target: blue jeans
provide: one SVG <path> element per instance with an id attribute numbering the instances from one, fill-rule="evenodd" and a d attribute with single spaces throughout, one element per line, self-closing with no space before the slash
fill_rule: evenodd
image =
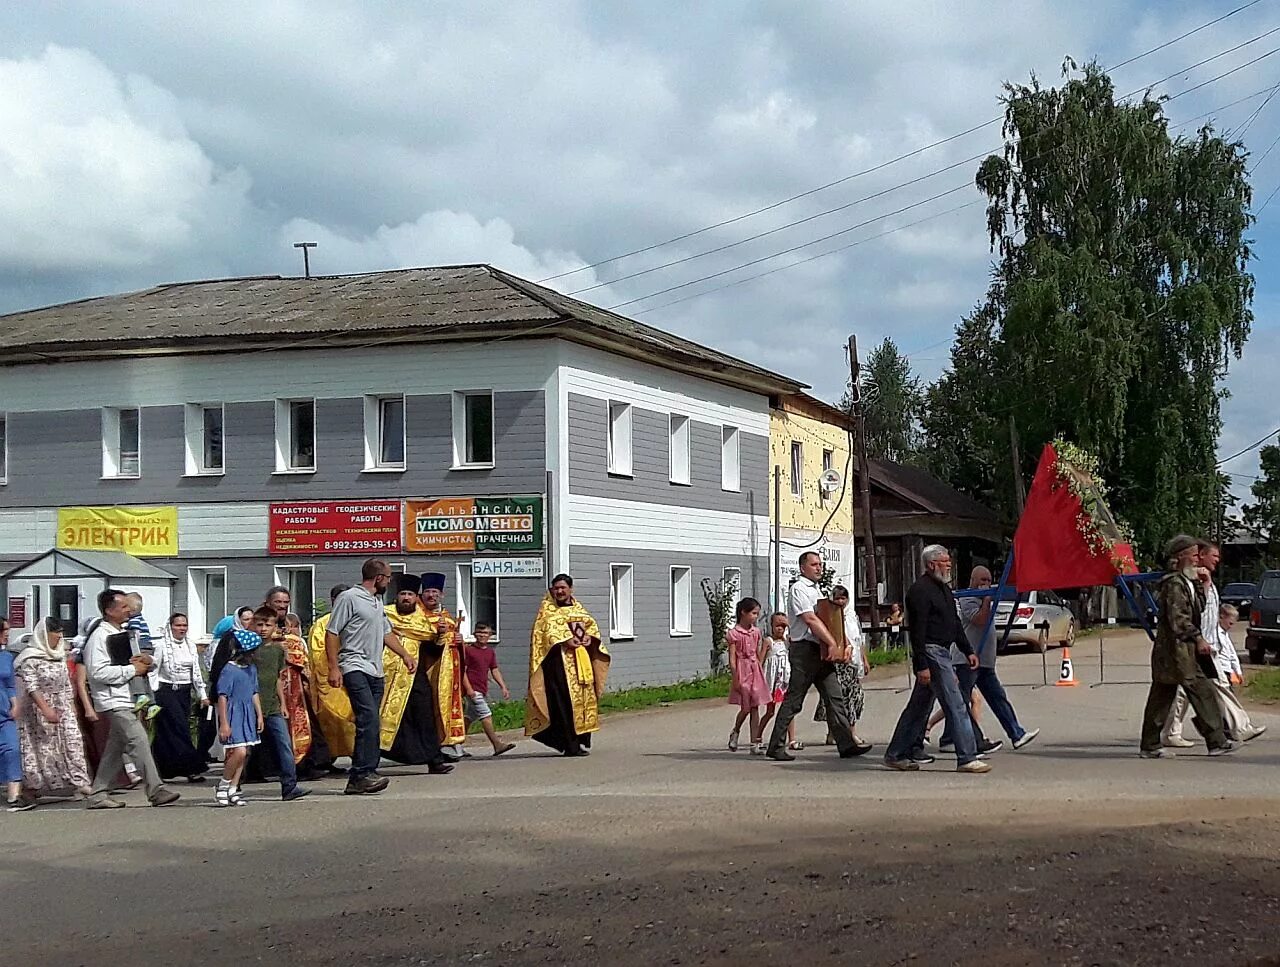
<path id="1" fill-rule="evenodd" d="M 349 779 L 354 782 L 375 772 L 380 760 L 380 706 L 386 681 L 381 677 L 375 677 L 359 671 L 343 673 L 343 683 L 354 712 L 355 735 Z"/>
<path id="2" fill-rule="evenodd" d="M 971 701 L 971 694 L 976 685 L 977 671 L 971 668 L 966 664 L 957 664 L 953 665 L 961 693 L 969 710 L 969 718 L 974 735 L 976 745 L 980 748 L 986 744 L 988 740 L 982 730 L 978 719 L 973 715 Z M 951 745 L 954 740 L 950 730 L 949 720 L 944 726 L 944 730 L 940 740 L 941 745 Z"/>
<path id="3" fill-rule="evenodd" d="M 1025 734 L 1025 730 L 1018 721 L 1016 714 L 996 673 L 996 669 L 980 667 L 976 672 L 975 684 L 1011 741 L 1018 742 Z"/>
<path id="4" fill-rule="evenodd" d="M 282 795 L 287 795 L 297 787 L 297 775 L 288 720 L 281 714 L 277 713 L 264 716 L 265 737 L 272 745 L 278 760 Z"/>
<path id="5" fill-rule="evenodd" d="M 916 679 L 907 704 L 900 717 L 885 755 L 886 759 L 899 760 L 908 758 L 915 747 L 922 741 L 934 700 L 939 702 L 944 712 L 947 728 L 954 737 L 958 767 L 976 759 L 977 753 L 975 738 L 969 715 L 969 711 L 952 664 L 949 648 L 945 646 L 928 644 L 925 650 L 926 666 L 930 673 L 930 683 L 924 686 Z"/>

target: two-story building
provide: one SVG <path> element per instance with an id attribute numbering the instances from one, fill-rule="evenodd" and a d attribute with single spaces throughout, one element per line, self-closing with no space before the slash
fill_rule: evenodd
<path id="1" fill-rule="evenodd" d="M 710 641 L 701 581 L 728 579 L 763 601 L 768 597 L 769 407 L 802 387 L 793 380 L 480 264 L 321 278 L 249 278 L 173 284 L 0 317 L 0 591 L 19 631 L 49 613 L 72 622 L 93 612 L 95 592 L 110 584 L 142 589 L 153 627 L 181 609 L 202 634 L 234 606 L 259 603 L 270 584 L 288 586 L 305 620 L 334 583 L 355 583 L 364 557 L 381 556 L 397 570 L 446 572 L 448 604 L 494 626 L 511 681 L 522 680 L 530 625 L 550 574 L 569 571 L 614 653 L 612 683 L 666 682 L 705 672 Z"/>

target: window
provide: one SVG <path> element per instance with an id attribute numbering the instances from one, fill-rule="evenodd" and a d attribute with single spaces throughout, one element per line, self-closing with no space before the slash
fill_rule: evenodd
<path id="1" fill-rule="evenodd" d="M 691 635 L 691 620 L 692 582 L 691 569 L 686 566 L 673 566 L 670 570 L 670 634 L 675 635 Z"/>
<path id="2" fill-rule="evenodd" d="M 797 441 L 792 441 L 790 451 L 790 488 L 792 496 L 796 498 L 801 498 L 803 494 L 803 444 Z"/>
<path id="3" fill-rule="evenodd" d="M 7 483 L 7 418 L 6 414 L 0 413 L 0 484 Z"/>
<path id="4" fill-rule="evenodd" d="M 140 412 L 137 408 L 117 409 L 103 410 L 103 476 L 109 478 L 135 478 L 140 476 Z"/>
<path id="5" fill-rule="evenodd" d="M 607 473 L 629 477 L 632 473 L 632 405 L 623 402 L 609 401 L 607 411 Z"/>
<path id="6" fill-rule="evenodd" d="M 315 617 L 314 566 L 305 566 L 275 567 L 275 582 L 289 590 L 291 599 L 290 610 L 300 617 L 305 632 L 310 626 Z"/>
<path id="7" fill-rule="evenodd" d="M 741 568 L 725 567 L 722 573 L 722 581 L 726 588 L 731 590 L 731 596 L 734 600 L 735 605 L 742 595 L 742 587 Z"/>
<path id="8" fill-rule="evenodd" d="M 494 629 L 493 640 L 498 640 L 500 636 L 499 619 L 499 579 L 495 577 L 473 577 L 469 563 L 457 566 L 457 582 L 456 613 L 460 620 L 465 616 L 468 629 L 473 636 L 476 623 L 484 622 Z"/>
<path id="9" fill-rule="evenodd" d="M 392 579 L 384 593 L 384 604 L 390 605 L 394 603 L 397 595 L 396 575 L 404 574 L 407 570 L 407 566 L 404 562 L 396 563 L 388 562 L 388 567 L 392 574 Z"/>
<path id="10" fill-rule="evenodd" d="M 453 394 L 452 418 L 453 422 L 453 469 L 485 469 L 494 467 L 493 393 L 489 390 L 479 391 L 460 391 Z"/>
<path id="11" fill-rule="evenodd" d="M 184 422 L 186 475 L 222 474 L 224 470 L 224 409 L 221 403 L 189 404 L 185 407 Z"/>
<path id="12" fill-rule="evenodd" d="M 315 471 L 316 446 L 315 432 L 316 426 L 315 399 L 277 400 L 276 405 L 276 473 L 309 473 Z"/>
<path id="13" fill-rule="evenodd" d="M 365 444 L 365 470 L 405 470 L 406 435 L 405 398 L 400 396 L 366 396 L 364 402 Z"/>
<path id="14" fill-rule="evenodd" d="M 721 455 L 722 471 L 722 490 L 729 491 L 740 491 L 740 464 L 739 433 L 738 428 L 730 426 L 722 426 L 722 451 Z"/>
<path id="15" fill-rule="evenodd" d="M 670 476 L 670 482 L 674 484 L 689 485 L 690 481 L 691 447 L 690 442 L 690 421 L 688 417 L 671 414 L 669 424 Z"/>
<path id="16" fill-rule="evenodd" d="M 610 564 L 610 638 L 630 638 L 634 636 L 633 627 L 633 567 L 629 564 Z"/>
<path id="17" fill-rule="evenodd" d="M 831 449 L 824 448 L 822 451 L 822 470 L 823 474 L 833 469 L 833 465 L 834 455 Z M 819 488 L 819 493 L 820 497 L 824 502 L 829 498 L 829 493 L 825 488 L 825 484 L 820 483 Z"/>
<path id="18" fill-rule="evenodd" d="M 187 569 L 188 581 L 188 616 L 190 624 L 190 634 L 193 639 L 202 636 L 211 638 L 214 627 L 228 612 L 226 585 L 226 569 L 222 567 L 193 567 Z"/>

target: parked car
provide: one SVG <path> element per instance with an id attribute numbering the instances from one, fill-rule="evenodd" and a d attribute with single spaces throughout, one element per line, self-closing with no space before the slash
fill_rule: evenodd
<path id="1" fill-rule="evenodd" d="M 1247 619 L 1249 611 L 1257 591 L 1257 584 L 1242 582 L 1226 584 L 1220 595 L 1220 599 L 1223 604 L 1230 604 L 1236 607 L 1243 618 Z"/>
<path id="2" fill-rule="evenodd" d="M 1006 645 L 1027 644 L 1042 652 L 1052 645 L 1071 646 L 1074 642 L 1076 631 L 1075 616 L 1060 596 L 1050 591 L 1028 592 L 1013 612 L 1016 592 L 1010 588 L 1005 590 L 997 607 L 995 629 L 997 644 L 1005 641 L 1004 636 L 1012 611 L 1013 619 Z M 1046 622 L 1048 626 L 1047 632 L 1043 627 Z"/>
<path id="3" fill-rule="evenodd" d="M 1265 663 L 1267 652 L 1280 655 L 1280 570 L 1265 571 L 1257 583 L 1257 591 L 1248 612 L 1249 622 L 1246 638 L 1246 649 L 1250 662 L 1257 664 Z"/>

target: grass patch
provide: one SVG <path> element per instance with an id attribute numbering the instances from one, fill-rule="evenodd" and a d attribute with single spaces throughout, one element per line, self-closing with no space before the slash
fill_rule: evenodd
<path id="1" fill-rule="evenodd" d="M 1269 669 L 1252 673 L 1249 677 L 1246 687 L 1246 695 L 1253 700 L 1269 703 L 1280 703 L 1280 669 Z"/>
<path id="2" fill-rule="evenodd" d="M 606 691 L 599 701 L 601 714 L 629 711 L 689 700 L 727 697 L 730 689 L 730 676 L 724 674 L 657 686 L 642 686 L 614 691 Z M 523 728 L 525 709 L 523 700 L 490 702 L 495 730 L 502 731 Z M 902 663 L 908 659 L 909 651 L 905 648 L 873 649 L 868 652 L 872 668 Z M 475 733 L 480 731 L 479 723 L 474 723 L 469 731 Z"/>

